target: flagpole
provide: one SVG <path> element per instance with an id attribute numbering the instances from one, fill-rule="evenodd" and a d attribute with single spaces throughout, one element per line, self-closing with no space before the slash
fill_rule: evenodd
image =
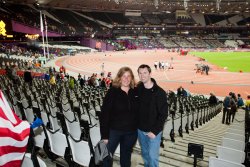
<path id="1" fill-rule="evenodd" d="M 46 59 L 47 58 L 48 60 L 49 56 L 49 50 L 48 43 L 48 39 L 47 28 L 48 30 L 47 22 L 45 14 L 44 15 L 45 29 L 45 35 L 46 41 L 47 55 Z"/>
<path id="2" fill-rule="evenodd" d="M 40 25 L 42 37 L 43 47 L 43 56 L 45 57 L 46 56 L 45 52 L 45 48 L 44 35 L 44 28 L 43 24 L 42 11 L 40 11 Z"/>

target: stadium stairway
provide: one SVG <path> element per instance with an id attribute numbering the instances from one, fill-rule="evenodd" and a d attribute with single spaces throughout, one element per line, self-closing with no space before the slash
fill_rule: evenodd
<path id="1" fill-rule="evenodd" d="M 202 160 L 198 158 L 197 167 L 209 167 L 209 157 L 216 157 L 216 150 L 218 145 L 221 145 L 222 139 L 225 134 L 228 130 L 230 126 L 221 123 L 222 119 L 222 112 L 221 112 L 210 121 L 199 128 L 194 130 L 195 131 L 190 131 L 189 135 L 187 134 L 183 134 L 183 138 L 177 136 L 175 143 L 170 141 L 164 141 L 165 147 L 160 149 L 159 167 L 193 167 L 193 157 L 189 157 L 187 154 L 188 148 L 188 143 L 194 143 L 204 145 L 204 151 L 203 155 L 204 157 Z M 143 161 L 140 154 L 140 149 L 137 144 L 134 150 L 132 157 L 132 166 L 139 167 L 143 166 Z M 114 167 L 119 166 L 119 162 L 115 162 Z M 237 119 L 238 112 L 236 115 Z"/>

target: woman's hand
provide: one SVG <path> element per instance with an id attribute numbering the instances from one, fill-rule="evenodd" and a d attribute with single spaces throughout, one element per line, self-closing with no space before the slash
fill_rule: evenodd
<path id="1" fill-rule="evenodd" d="M 155 137 L 154 133 L 150 132 L 147 134 L 150 139 L 154 139 L 156 136 Z"/>
<path id="2" fill-rule="evenodd" d="M 108 144 L 108 139 L 103 139 L 104 143 L 107 144 Z"/>

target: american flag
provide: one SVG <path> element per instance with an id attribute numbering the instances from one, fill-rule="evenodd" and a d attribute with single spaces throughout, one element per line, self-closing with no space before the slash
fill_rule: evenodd
<path id="1" fill-rule="evenodd" d="M 30 125 L 27 121 L 23 121 L 19 119 L 17 115 L 13 112 L 8 103 L 1 90 L 0 91 L 0 166 L 3 167 L 20 167 L 22 162 L 23 157 L 26 150 L 27 143 L 29 138 L 30 130 Z"/>

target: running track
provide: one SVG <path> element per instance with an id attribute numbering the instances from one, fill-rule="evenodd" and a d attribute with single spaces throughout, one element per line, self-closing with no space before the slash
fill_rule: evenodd
<path id="1" fill-rule="evenodd" d="M 195 69 L 195 64 L 199 64 L 198 58 L 191 55 L 185 56 L 180 56 L 176 53 L 169 52 L 165 50 L 146 50 L 148 51 L 141 50 L 137 51 L 115 52 L 101 52 L 95 53 L 81 54 L 74 56 L 70 57 L 66 56 L 56 61 L 56 66 L 65 66 L 67 70 L 77 73 L 85 74 L 89 76 L 93 73 L 100 74 L 101 70 L 101 65 L 104 61 L 105 67 L 105 73 L 111 72 L 114 78 L 120 67 L 129 66 L 133 71 L 138 81 L 137 72 L 137 67 L 141 64 L 146 64 L 150 65 L 153 71 L 152 75 L 162 87 L 166 90 L 170 89 L 175 90 L 182 85 L 186 89 L 193 93 L 202 94 L 208 94 L 211 92 L 218 96 L 223 96 L 228 95 L 229 91 L 242 94 L 243 98 L 250 94 L 250 73 L 237 73 L 229 72 L 214 65 L 210 64 L 211 70 L 208 76 L 206 75 L 196 74 Z M 170 70 L 166 70 L 162 71 L 154 69 L 153 65 L 155 61 L 165 61 L 171 62 L 171 57 L 173 57 L 173 65 L 174 69 Z M 190 84 L 192 80 L 195 84 Z"/>

